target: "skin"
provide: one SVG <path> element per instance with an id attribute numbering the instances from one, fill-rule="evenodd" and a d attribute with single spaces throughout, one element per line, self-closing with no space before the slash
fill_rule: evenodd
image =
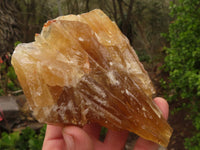
<path id="1" fill-rule="evenodd" d="M 107 134 L 105 138 L 104 142 L 98 141 L 101 128 L 102 127 L 96 124 L 91 124 L 93 125 L 87 125 L 82 128 L 81 128 L 74 126 L 58 127 L 60 126 L 47 125 L 47 128 L 45 137 L 43 145 L 43 150 L 121 150 L 123 149 L 127 139 L 128 135 L 128 131 L 123 131 L 119 132 L 119 131 L 108 130 Z M 148 141 L 140 137 L 136 142 L 135 146 L 133 150 L 157 150 L 159 146 L 156 144 L 150 141 Z M 168 104 L 165 99 L 158 97 L 154 99 L 154 100 L 160 109 L 162 113 L 164 118 L 167 120 L 169 111 L 169 107 Z"/>

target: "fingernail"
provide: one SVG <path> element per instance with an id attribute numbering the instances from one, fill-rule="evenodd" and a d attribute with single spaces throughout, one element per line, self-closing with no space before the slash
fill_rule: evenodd
<path id="1" fill-rule="evenodd" d="M 63 137 L 65 141 L 67 150 L 74 150 L 75 149 L 74 140 L 72 136 L 64 132 L 63 133 Z"/>

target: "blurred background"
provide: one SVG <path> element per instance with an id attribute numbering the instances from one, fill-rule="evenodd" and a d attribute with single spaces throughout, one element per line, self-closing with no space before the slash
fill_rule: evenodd
<path id="1" fill-rule="evenodd" d="M 172 150 L 182 150 L 187 149 L 192 150 L 196 150 L 200 149 L 200 58 L 200 0 L 47 0 L 0 0 L 0 136 L 0 149 L 41 149 L 42 144 L 46 127 L 34 120 L 27 105 L 25 97 L 10 62 L 12 53 L 17 44 L 33 41 L 35 33 L 40 33 L 44 23 L 47 21 L 62 15 L 84 13 L 96 8 L 100 8 L 118 25 L 121 30 L 128 38 L 152 80 L 157 91 L 157 95 L 166 98 L 170 106 L 169 124 L 173 127 L 174 131 L 167 149 Z M 133 136 L 130 136 L 125 149 L 129 149 L 134 143 Z M 102 134 L 105 134 L 106 130 L 102 128 Z"/>

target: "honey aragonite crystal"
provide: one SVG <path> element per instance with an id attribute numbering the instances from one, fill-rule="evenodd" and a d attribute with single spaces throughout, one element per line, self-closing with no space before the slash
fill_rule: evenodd
<path id="1" fill-rule="evenodd" d="M 19 44 L 14 51 L 12 58 L 12 63 L 17 75 L 34 115 L 40 122 L 54 124 L 62 124 L 66 125 L 70 124 L 82 126 L 88 123 L 97 123 L 111 129 L 121 129 L 133 132 L 144 138 L 164 146 L 168 145 L 169 139 L 172 133 L 172 129 L 163 118 L 161 113 L 151 98 L 155 91 L 147 73 L 144 69 L 132 47 L 130 45 L 128 40 L 121 32 L 115 23 L 110 20 L 101 10 L 96 9 L 90 12 L 79 15 L 71 15 L 59 17 L 44 24 L 41 34 L 35 34 L 35 42 L 29 43 Z"/>

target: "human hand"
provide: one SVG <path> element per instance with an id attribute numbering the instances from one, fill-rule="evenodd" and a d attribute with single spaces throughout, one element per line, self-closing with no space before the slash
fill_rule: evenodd
<path id="1" fill-rule="evenodd" d="M 119 150 L 123 149 L 128 136 L 128 131 L 124 131 L 120 132 L 118 131 L 108 130 L 106 137 L 104 141 L 105 142 L 98 141 L 101 129 L 101 126 L 92 124 L 91 125 L 87 125 L 82 128 L 82 129 L 78 127 L 74 126 L 67 126 L 63 128 L 58 126 L 48 125 L 47 126 L 46 134 L 45 137 L 43 145 L 43 150 Z M 156 144 L 150 141 L 148 141 L 140 137 L 136 142 L 134 149 L 135 150 L 157 150 L 158 148 L 158 144 Z M 154 99 L 154 100 L 160 109 L 162 113 L 164 118 L 167 119 L 168 117 L 169 107 L 167 101 L 162 98 L 158 97 Z"/>

